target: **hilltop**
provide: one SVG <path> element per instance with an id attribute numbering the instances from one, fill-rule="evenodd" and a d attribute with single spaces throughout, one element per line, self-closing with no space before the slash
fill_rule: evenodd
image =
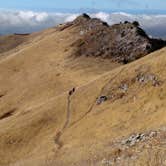
<path id="1" fill-rule="evenodd" d="M 166 74 L 165 70 L 166 62 L 166 49 L 162 40 L 154 39 L 149 38 L 137 24 L 127 22 L 111 26 L 100 20 L 91 18 L 85 14 L 71 22 L 39 32 L 25 35 L 14 34 L 14 39 L 18 39 L 16 46 L 9 36 L 3 36 L 4 44 L 0 54 L 0 127 L 0 166 L 69 166 L 87 166 L 91 165 L 98 166 L 112 164 L 120 166 L 137 165 L 163 165 L 166 159 L 166 146 L 165 142 L 166 134 L 166 114 L 165 110 L 166 106 L 166 95 L 165 91 L 166 87 Z M 133 48 L 127 42 L 133 42 Z M 99 51 L 104 46 L 103 53 Z M 124 29 L 125 36 L 121 35 Z M 136 31 L 140 30 L 141 34 Z M 97 54 L 98 50 L 101 54 Z"/>
<path id="2" fill-rule="evenodd" d="M 60 28 L 60 32 L 72 26 L 76 26 L 79 30 L 79 35 L 80 35 L 79 39 L 72 43 L 72 45 L 75 49 L 74 55 L 79 56 L 92 56 L 97 57 L 99 56 L 105 58 L 111 58 L 115 61 L 126 63 L 133 61 L 142 57 L 152 52 L 165 46 L 166 42 L 160 39 L 156 39 L 150 38 L 148 36 L 144 30 L 140 28 L 139 23 L 135 21 L 132 23 L 126 21 L 123 23 L 116 24 L 110 27 L 106 22 L 101 21 L 100 19 L 94 18 L 90 18 L 87 14 L 83 14 L 77 18 L 72 22 L 64 25 Z"/>

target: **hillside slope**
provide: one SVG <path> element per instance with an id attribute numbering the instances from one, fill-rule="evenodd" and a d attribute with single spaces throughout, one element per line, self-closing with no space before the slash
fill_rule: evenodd
<path id="1" fill-rule="evenodd" d="M 75 165 L 79 166 L 92 165 L 97 166 L 108 165 L 108 162 L 118 165 L 137 165 L 147 165 L 151 162 L 153 164 L 162 162 L 163 166 L 166 154 L 166 145 L 164 141 L 166 137 L 166 114 L 165 110 L 166 96 L 166 74 L 165 70 L 166 60 L 166 47 L 127 65 L 123 65 L 111 59 L 104 59 L 100 57 L 86 56 L 73 56 L 77 48 L 72 44 L 77 42 L 80 38 L 80 26 L 70 25 L 55 27 L 38 33 L 33 36 L 33 40 L 20 46 L 18 51 L 12 51 L 0 60 L 0 142 L 0 166 L 12 165 L 13 166 L 48 166 L 62 166 Z M 122 142 L 132 135 L 139 135 L 134 145 L 130 146 L 130 141 Z M 140 133 L 147 135 L 146 139 L 141 139 Z M 69 91 L 75 87 L 75 91 Z M 158 157 L 163 156 L 161 161 Z M 152 160 L 156 158 L 155 162 Z"/>

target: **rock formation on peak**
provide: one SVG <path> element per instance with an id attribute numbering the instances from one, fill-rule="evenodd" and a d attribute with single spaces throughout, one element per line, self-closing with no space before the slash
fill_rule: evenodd
<path id="1" fill-rule="evenodd" d="M 92 18 L 90 16 L 85 13 L 81 14 L 83 15 L 78 16 L 75 20 L 76 21 L 80 21 L 83 20 L 81 21 L 86 20 L 90 20 Z"/>
<path id="2" fill-rule="evenodd" d="M 82 26 L 86 26 L 85 25 L 88 27 L 93 25 L 96 26 L 103 25 L 106 23 L 97 18 L 92 18 L 88 15 L 84 13 L 84 14 L 81 15 L 76 18 L 73 22 L 73 24 L 78 24 Z M 95 28 L 97 27 L 92 27 Z"/>
<path id="3" fill-rule="evenodd" d="M 96 57 L 100 56 L 104 58 L 111 58 L 116 61 L 126 63 L 133 61 L 146 55 L 152 52 L 165 46 L 166 42 L 162 40 L 158 39 L 151 39 L 142 28 L 140 28 L 139 24 L 136 20 L 132 23 L 126 21 L 123 23 L 121 23 L 110 26 L 105 22 L 101 21 L 100 19 L 94 18 L 90 18 L 87 14 L 83 14 L 75 19 L 74 21 L 69 24 L 73 25 L 78 26 L 80 32 L 80 36 L 78 40 L 73 43 L 72 46 L 76 47 L 74 55 L 78 56 L 82 56 L 83 55 L 88 56 L 92 56 Z"/>

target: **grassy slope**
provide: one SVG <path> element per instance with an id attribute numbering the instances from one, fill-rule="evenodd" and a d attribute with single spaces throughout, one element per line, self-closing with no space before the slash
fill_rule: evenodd
<path id="1" fill-rule="evenodd" d="M 166 77 L 165 67 L 166 63 L 166 50 L 165 48 L 139 60 L 130 64 L 121 67 L 107 60 L 96 59 L 83 57 L 77 58 L 69 57 L 72 53 L 72 49 L 70 45 L 78 36 L 74 33 L 77 29 L 69 28 L 69 30 L 56 33 L 56 29 L 50 29 L 38 34 L 41 38 L 22 46 L 18 52 L 11 54 L 0 61 L 0 96 L 0 117 L 9 112 L 14 111 L 13 115 L 7 118 L 0 120 L 0 165 L 4 165 L 16 162 L 23 165 L 40 165 L 43 161 L 54 159 L 54 165 L 70 165 L 75 163 L 79 165 L 89 161 L 97 156 L 99 162 L 105 155 L 109 155 L 110 150 L 108 145 L 115 139 L 130 135 L 131 133 L 155 129 L 166 124 L 165 112 L 166 94 L 164 90 L 166 87 L 165 81 Z M 60 131 L 66 120 L 66 115 L 67 99 L 68 91 L 73 87 L 77 87 L 76 92 L 71 98 L 70 117 L 69 125 L 60 138 L 62 146 L 59 150 L 58 145 L 54 142 L 54 138 L 58 131 Z M 106 95 L 112 92 L 116 95 L 122 82 L 129 84 L 129 88 L 124 97 L 116 97 L 100 105 L 95 104 L 96 98 L 101 95 Z M 139 73 L 152 73 L 158 76 L 162 83 L 160 86 L 155 87 L 149 82 L 146 84 L 141 84 L 133 81 Z"/>

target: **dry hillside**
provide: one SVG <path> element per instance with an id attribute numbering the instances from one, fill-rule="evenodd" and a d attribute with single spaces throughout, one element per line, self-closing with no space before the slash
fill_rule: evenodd
<path id="1" fill-rule="evenodd" d="M 22 39 L 18 39 L 19 46 L 6 46 L 5 50 L 11 49 L 4 54 L 2 50 L 0 56 L 4 55 L 0 60 L 0 157 L 0 166 L 103 166 L 109 165 L 122 166 L 150 166 L 166 166 L 166 114 L 165 110 L 166 106 L 166 48 L 161 49 L 129 64 L 124 65 L 113 58 L 104 58 L 100 56 L 77 56 L 77 52 L 83 45 L 76 45 L 80 39 L 87 39 L 87 35 L 80 34 L 80 23 L 77 18 L 74 22 L 48 29 L 44 31 L 26 36 L 26 42 L 22 42 Z M 102 26 L 107 27 L 106 23 Z"/>

